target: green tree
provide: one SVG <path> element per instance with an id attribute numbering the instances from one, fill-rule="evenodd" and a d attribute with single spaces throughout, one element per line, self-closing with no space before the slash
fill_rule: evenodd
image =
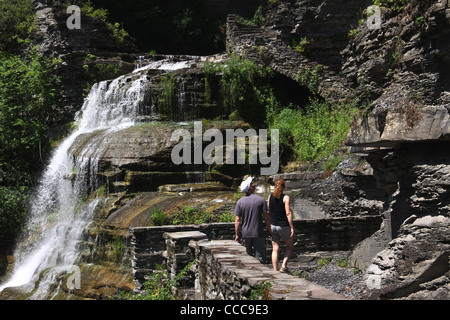
<path id="1" fill-rule="evenodd" d="M 26 216 L 28 196 L 30 187 L 33 182 L 33 173 L 41 166 L 43 155 L 47 154 L 50 148 L 50 143 L 47 135 L 49 119 L 58 96 L 58 80 L 54 73 L 55 61 L 38 54 L 36 48 L 32 48 L 26 56 L 0 51 L 0 232 L 14 234 L 18 232 Z"/>
<path id="2" fill-rule="evenodd" d="M 0 158 L 0 167 L 9 166 L 21 168 L 25 171 L 36 168 L 35 163 L 40 161 L 42 152 L 48 150 L 49 142 L 46 136 L 47 126 L 52 108 L 56 102 L 57 92 L 57 79 L 53 72 L 54 62 L 38 54 L 34 48 L 26 57 L 0 52 Z"/>
<path id="3" fill-rule="evenodd" d="M 19 45 L 23 40 L 27 39 L 29 35 L 36 27 L 34 11 L 34 6 L 30 0 L 0 0 L 0 50 L 6 50 L 10 52 L 16 50 Z"/>

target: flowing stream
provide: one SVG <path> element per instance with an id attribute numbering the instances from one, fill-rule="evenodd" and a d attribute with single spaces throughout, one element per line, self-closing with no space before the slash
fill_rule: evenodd
<path id="1" fill-rule="evenodd" d="M 60 285 L 61 274 L 67 274 L 76 270 L 76 264 L 81 248 L 82 236 L 91 223 L 96 208 L 103 200 L 99 198 L 86 202 L 87 195 L 98 188 L 95 177 L 97 170 L 97 159 L 82 157 L 76 159 L 67 152 L 76 138 L 82 134 L 98 131 L 100 135 L 131 126 L 142 112 L 142 108 L 147 104 L 148 86 L 148 77 L 145 71 L 151 68 L 162 70 L 171 70 L 188 66 L 186 61 L 175 63 L 168 61 L 159 61 L 113 80 L 97 83 L 92 88 L 81 110 L 76 116 L 77 129 L 61 143 L 52 156 L 50 161 L 43 174 L 32 198 L 27 233 L 19 244 L 15 254 L 15 267 L 10 278 L 0 285 L 0 291 L 10 287 L 21 287 L 21 291 L 32 292 L 30 299 L 50 299 L 54 296 L 49 296 L 51 286 Z"/>

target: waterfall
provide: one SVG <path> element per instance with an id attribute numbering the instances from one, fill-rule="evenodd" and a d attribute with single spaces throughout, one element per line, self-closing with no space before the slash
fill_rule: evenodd
<path id="1" fill-rule="evenodd" d="M 21 291 L 31 293 L 30 299 L 51 299 L 56 296 L 61 285 L 64 275 L 72 274 L 83 247 L 83 239 L 97 209 L 105 199 L 97 198 L 86 201 L 90 193 L 98 188 L 96 176 L 98 165 L 97 155 L 102 150 L 98 147 L 101 139 L 113 131 L 123 129 L 133 125 L 139 120 L 148 117 L 152 109 L 149 70 L 157 70 L 161 73 L 191 67 L 197 58 L 189 57 L 184 60 L 174 60 L 169 58 L 153 62 L 135 70 L 131 73 L 114 79 L 94 84 L 80 111 L 75 116 L 75 130 L 55 149 L 49 162 L 41 177 L 30 202 L 30 210 L 27 231 L 15 252 L 15 262 L 11 277 L 0 285 L 0 292 L 6 288 L 19 287 Z M 95 137 L 85 147 L 84 152 L 75 158 L 68 152 L 76 139 L 83 135 L 93 133 Z"/>
<path id="2" fill-rule="evenodd" d="M 101 130 L 106 133 L 132 125 L 146 101 L 147 85 L 148 81 L 145 74 L 134 74 L 132 82 L 129 75 L 122 76 L 112 81 L 106 81 L 95 84 L 92 88 L 80 111 L 76 116 L 77 129 L 60 144 L 53 154 L 43 174 L 31 200 L 27 233 L 15 253 L 15 267 L 10 278 L 0 286 L 0 292 L 7 287 L 18 287 L 29 292 L 37 286 L 29 299 L 52 299 L 48 295 L 51 289 L 62 275 L 73 269 L 77 262 L 83 234 L 90 225 L 96 208 L 103 199 L 95 199 L 86 203 L 87 195 L 97 188 L 95 176 L 97 172 L 97 159 L 80 157 L 76 159 L 69 154 L 68 150 L 77 137 L 83 134 Z"/>

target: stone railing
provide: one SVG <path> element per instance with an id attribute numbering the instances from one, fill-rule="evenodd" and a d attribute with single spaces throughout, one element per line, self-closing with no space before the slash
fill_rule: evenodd
<path id="1" fill-rule="evenodd" d="M 218 255 L 214 258 L 213 255 L 223 251 L 229 259 L 235 259 L 234 266 L 242 266 L 242 270 L 236 268 L 235 273 L 244 277 L 235 283 L 236 287 L 227 289 L 235 293 L 234 298 L 239 299 L 245 297 L 248 288 L 243 285 L 248 279 L 243 275 L 250 266 L 252 274 L 256 274 L 262 270 L 265 270 L 263 278 L 269 281 L 273 278 L 270 274 L 270 269 L 263 265 L 259 265 L 258 270 L 254 270 L 254 262 L 246 261 L 252 257 L 247 256 L 243 247 L 233 241 L 234 235 L 234 223 L 215 223 L 196 225 L 146 227 L 132 228 L 132 266 L 134 270 L 135 283 L 138 289 L 145 282 L 147 274 L 151 273 L 158 264 L 165 264 L 172 278 L 191 261 L 197 261 L 196 298 L 225 298 L 230 298 L 229 293 L 217 293 L 218 288 L 200 289 L 202 285 L 215 285 L 219 286 L 222 280 L 215 280 L 210 283 L 211 279 L 205 278 L 205 274 L 214 272 L 218 275 L 226 272 L 225 268 L 222 272 L 212 269 L 222 268 L 222 263 L 211 266 L 204 265 L 204 260 L 211 264 L 214 259 L 224 259 L 224 256 Z M 294 221 L 294 225 L 296 237 L 294 253 L 321 251 L 341 251 L 350 250 L 363 240 L 379 229 L 382 217 L 376 216 L 355 216 L 352 217 L 303 220 Z M 271 243 L 267 239 L 267 243 L 270 250 Z M 252 286 L 247 282 L 247 286 Z"/>
<path id="2" fill-rule="evenodd" d="M 255 289 L 262 289 L 262 284 L 268 284 L 265 290 L 260 291 L 254 298 L 261 298 L 273 300 L 303 300 L 307 299 L 322 300 L 339 300 L 345 298 L 328 289 L 300 278 L 273 270 L 262 264 L 255 258 L 247 255 L 244 247 L 232 240 L 220 240 L 208 241 L 203 240 L 199 241 L 191 241 L 190 246 L 193 250 L 196 263 L 195 290 L 195 299 L 200 300 L 243 300 L 249 298 Z"/>

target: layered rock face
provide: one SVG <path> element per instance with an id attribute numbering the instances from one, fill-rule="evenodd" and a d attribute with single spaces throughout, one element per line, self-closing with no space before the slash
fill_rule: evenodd
<path id="1" fill-rule="evenodd" d="M 448 202 L 449 140 L 449 46 L 447 41 L 449 34 L 450 9 L 448 1 L 410 1 L 401 13 L 380 7 L 380 28 L 368 28 L 366 10 L 372 1 L 350 1 L 340 2 L 324 1 L 319 4 L 308 1 L 280 1 L 269 9 L 263 28 L 249 28 L 239 24 L 233 18 L 229 19 L 228 47 L 297 80 L 307 73 L 316 75 L 316 92 L 325 99 L 333 101 L 354 100 L 365 110 L 364 115 L 354 121 L 346 142 L 354 154 L 341 163 L 336 172 L 326 180 L 313 183 L 308 189 L 301 189 L 302 195 L 320 206 L 326 214 L 337 216 L 361 213 L 382 215 L 383 222 L 379 231 L 358 246 L 352 258 L 356 266 L 367 270 L 366 281 L 368 295 L 372 298 L 394 298 L 449 299 L 448 227 L 449 209 Z M 307 80 L 304 85 L 312 85 Z"/>
<path id="2" fill-rule="evenodd" d="M 375 99 L 369 108 L 367 117 L 357 120 L 351 130 L 346 143 L 359 152 L 368 152 L 366 159 L 372 165 L 379 190 L 386 195 L 382 212 L 385 227 L 371 239 L 379 242 L 382 232 L 385 240 L 393 239 L 375 258 L 366 271 L 367 283 L 371 297 L 425 299 L 446 299 L 450 296 L 449 283 L 448 239 L 450 235 L 448 224 L 450 213 L 448 204 L 449 180 L 449 111 L 448 62 L 449 46 L 444 39 L 448 38 L 449 12 L 448 1 L 436 1 L 428 5 L 419 1 L 412 1 L 401 15 L 391 17 L 386 13 L 380 30 L 362 31 L 345 51 L 344 55 L 352 53 L 343 67 L 343 71 L 357 80 L 359 90 L 366 90 L 367 95 Z"/>
<path id="3" fill-rule="evenodd" d="M 59 65 L 58 74 L 61 80 L 62 96 L 61 105 L 55 110 L 53 122 L 62 123 L 72 121 L 75 113 L 83 103 L 85 91 L 92 82 L 113 78 L 125 73 L 131 72 L 135 67 L 134 62 L 139 55 L 139 51 L 129 36 L 124 37 L 120 42 L 115 40 L 111 32 L 103 21 L 91 17 L 82 10 L 81 17 L 81 29 L 68 29 L 67 21 L 71 15 L 66 12 L 68 4 L 62 1 L 34 0 L 38 30 L 33 37 L 33 42 L 39 45 L 40 52 L 45 55 L 61 59 L 63 63 Z"/>
<path id="4" fill-rule="evenodd" d="M 403 14 L 392 17 L 387 14 L 383 15 L 380 29 L 370 30 L 359 28 L 360 32 L 342 53 L 346 60 L 342 69 L 347 78 L 353 79 L 358 85 L 357 90 L 366 92 L 367 96 L 375 100 L 369 107 L 368 117 L 359 120 L 353 127 L 347 141 L 348 146 L 390 146 L 397 143 L 437 140 L 448 140 L 449 134 L 448 122 L 449 94 L 448 76 L 449 66 L 448 56 L 450 48 L 445 40 L 449 35 L 448 25 L 450 19 L 447 1 L 436 1 L 427 6 L 418 1 L 412 1 Z"/>

